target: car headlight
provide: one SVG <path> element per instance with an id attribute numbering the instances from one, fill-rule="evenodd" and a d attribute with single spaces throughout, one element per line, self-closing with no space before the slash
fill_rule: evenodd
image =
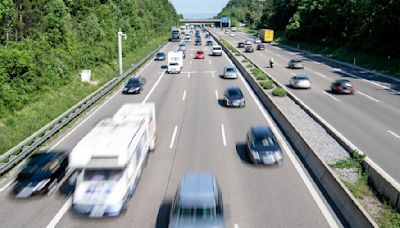
<path id="1" fill-rule="evenodd" d="M 43 189 L 50 180 L 51 179 L 45 179 L 37 183 L 35 187 L 34 186 L 33 191 L 35 191 Z"/>
<path id="2" fill-rule="evenodd" d="M 260 160 L 260 156 L 259 156 L 258 152 L 256 152 L 252 150 L 251 151 L 252 155 L 255 160 Z"/>

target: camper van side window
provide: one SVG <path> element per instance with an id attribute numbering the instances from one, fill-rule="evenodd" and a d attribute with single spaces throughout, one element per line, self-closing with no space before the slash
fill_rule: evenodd
<path id="1" fill-rule="evenodd" d="M 135 150 L 136 157 L 136 161 L 138 165 L 140 160 L 141 159 L 144 146 L 145 138 L 146 137 L 145 134 L 143 134 Z"/>

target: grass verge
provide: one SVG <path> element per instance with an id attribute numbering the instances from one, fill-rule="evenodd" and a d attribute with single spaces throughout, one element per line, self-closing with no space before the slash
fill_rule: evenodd
<path id="1" fill-rule="evenodd" d="M 264 80 L 268 79 L 267 73 L 266 75 L 262 70 L 261 70 L 258 68 L 254 68 L 250 70 L 253 75 L 258 79 L 256 80 Z"/>
<path id="2" fill-rule="evenodd" d="M 345 169 L 352 168 L 356 169 L 358 176 L 358 181 L 354 183 L 347 181 L 342 179 L 343 182 L 353 195 L 357 199 L 372 218 L 378 223 L 379 227 L 391 228 L 394 227 L 400 227 L 400 214 L 395 211 L 387 202 L 382 203 L 380 202 L 374 191 L 370 186 L 368 182 L 368 176 L 363 169 L 362 164 L 365 157 L 364 155 L 360 155 L 357 151 L 352 151 L 350 159 L 342 160 L 330 165 L 331 167 L 339 169 Z"/>
<path id="3" fill-rule="evenodd" d="M 82 83 L 79 79 L 77 71 L 76 77 L 71 76 L 71 82 L 67 85 L 44 93 L 38 101 L 26 106 L 21 110 L 10 115 L 0 119 L 0 155 L 26 138 L 74 105 L 91 93 L 97 89 L 106 82 L 117 75 L 117 58 L 109 64 L 101 65 L 92 70 L 92 80 L 97 84 Z M 137 62 L 161 44 L 167 37 L 161 37 L 151 41 L 135 50 L 128 53 L 124 56 L 124 70 L 128 69 L 132 64 Z"/>
<path id="4" fill-rule="evenodd" d="M 283 97 L 287 95 L 287 91 L 283 88 L 282 87 L 278 87 L 274 89 L 272 93 L 272 95 L 280 97 Z"/>
<path id="5" fill-rule="evenodd" d="M 270 89 L 274 88 L 274 86 L 273 81 L 269 80 L 264 80 L 266 81 L 261 81 L 260 84 L 263 88 L 264 89 L 270 90 Z"/>

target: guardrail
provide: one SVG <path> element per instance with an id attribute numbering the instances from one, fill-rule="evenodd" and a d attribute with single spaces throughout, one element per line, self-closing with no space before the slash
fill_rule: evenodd
<path id="1" fill-rule="evenodd" d="M 211 31 L 211 33 L 214 38 L 222 47 L 225 52 L 237 67 L 251 87 L 264 106 L 266 108 L 287 137 L 292 146 L 294 147 L 308 167 L 315 178 L 319 182 L 323 189 L 330 198 L 332 202 L 343 217 L 350 226 L 363 228 L 370 227 L 379 227 L 367 213 L 351 193 L 345 186 L 333 171 L 311 148 L 301 135 L 264 91 L 257 82 L 245 68 L 236 58 L 219 40 Z M 278 85 L 280 85 L 277 81 L 270 78 Z M 252 64 L 256 65 L 252 61 L 248 59 Z"/>
<path id="2" fill-rule="evenodd" d="M 71 121 L 78 116 L 93 104 L 110 91 L 134 71 L 145 63 L 160 49 L 168 42 L 166 40 L 165 42 L 144 58 L 134 65 L 121 75 L 115 77 L 109 81 L 75 105 L 49 123 L 15 146 L 2 155 L 0 157 L 0 175 L 2 175 L 12 168 L 43 143 L 65 126 Z"/>

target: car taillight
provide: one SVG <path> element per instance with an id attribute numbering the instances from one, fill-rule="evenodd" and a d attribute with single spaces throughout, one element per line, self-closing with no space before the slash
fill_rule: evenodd
<path id="1" fill-rule="evenodd" d="M 338 86 L 337 89 L 338 90 L 343 90 L 343 87 L 342 86 Z"/>

